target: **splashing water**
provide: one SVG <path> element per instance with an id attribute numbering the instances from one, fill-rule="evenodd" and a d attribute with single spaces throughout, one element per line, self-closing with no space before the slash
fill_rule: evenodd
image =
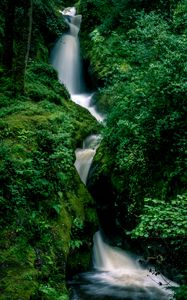
<path id="1" fill-rule="evenodd" d="M 104 242 L 100 232 L 97 232 L 94 236 L 93 261 L 93 271 L 80 274 L 77 279 L 72 282 L 72 300 L 79 299 L 85 300 L 89 299 L 106 300 L 113 300 L 117 299 L 122 300 L 167 300 L 172 299 L 172 291 L 166 288 L 177 285 L 162 276 L 158 276 L 151 274 L 140 266 L 137 260 L 127 253 L 118 248 L 110 246 Z"/>
<path id="2" fill-rule="evenodd" d="M 137 264 L 132 260 L 128 254 L 124 255 L 124 251 L 118 248 L 115 248 L 110 246 L 104 242 L 100 233 L 101 232 L 97 232 L 94 236 L 93 241 L 94 239 L 93 258 L 93 264 L 95 269 L 99 271 L 108 271 L 113 272 L 117 270 L 120 271 L 121 269 L 126 271 L 129 272 L 133 270 L 137 269 Z"/>
<path id="3" fill-rule="evenodd" d="M 71 96 L 72 100 L 79 105 L 85 108 L 95 117 L 97 121 L 103 121 L 104 117 L 104 116 L 97 112 L 95 105 L 92 105 L 92 100 L 93 94 L 76 94 Z"/>
<path id="4" fill-rule="evenodd" d="M 75 166 L 80 177 L 83 183 L 86 184 L 88 173 L 94 156 L 99 143 L 100 136 L 98 135 L 91 135 L 84 140 L 83 144 L 83 148 L 78 149 L 75 151 L 76 157 Z"/>

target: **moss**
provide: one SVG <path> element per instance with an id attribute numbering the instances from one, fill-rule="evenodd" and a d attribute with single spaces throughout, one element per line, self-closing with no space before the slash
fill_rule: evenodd
<path id="1" fill-rule="evenodd" d="M 85 272 L 89 270 L 91 265 L 92 255 L 91 251 L 87 251 L 89 250 L 87 249 L 82 248 L 78 250 L 80 251 L 72 251 L 69 255 L 67 265 L 67 276 L 70 280 L 74 275 L 84 272 Z M 90 246 L 91 249 L 91 243 L 89 246 Z"/>
<path id="2" fill-rule="evenodd" d="M 55 227 L 57 234 L 58 232 L 57 236 L 59 236 L 61 240 L 63 245 L 62 250 L 65 256 L 66 257 L 67 257 L 69 250 L 70 239 L 70 235 L 72 220 L 71 216 L 68 212 L 63 206 L 62 209 L 60 213 L 60 217 L 58 221 L 58 226 L 57 223 Z M 63 200 L 62 201 L 63 203 Z"/>
<path id="3" fill-rule="evenodd" d="M 34 262 L 36 257 L 35 253 L 32 247 L 30 247 L 27 243 L 23 241 L 18 241 L 14 244 L 1 251 L 0 252 L 1 270 L 2 268 L 0 284 L 1 294 L 1 299 L 10 299 L 14 300 L 19 299 L 30 299 L 30 295 L 34 294 L 38 287 L 37 276 L 37 271 L 34 266 Z"/>
<path id="4" fill-rule="evenodd" d="M 95 204 L 87 189 L 78 176 L 75 176 L 75 180 L 77 188 L 76 192 L 73 196 L 70 192 L 68 195 L 69 201 L 74 211 L 74 216 L 71 229 L 71 233 L 70 250 L 68 255 L 67 268 L 67 277 L 70 278 L 77 273 L 82 272 L 89 270 L 91 262 L 92 237 L 94 232 L 98 229 L 98 222 L 95 208 Z"/>
<path id="5" fill-rule="evenodd" d="M 1 262 L 0 287 L 1 299 L 56 299 L 67 299 L 67 292 L 65 282 L 66 264 L 70 249 L 72 238 L 81 239 L 83 234 L 85 242 L 89 235 L 85 230 L 87 222 L 95 223 L 94 218 L 90 221 L 86 210 L 93 211 L 93 204 L 92 200 L 78 176 L 74 166 L 75 155 L 74 151 L 77 145 L 81 143 L 85 136 L 97 131 L 99 127 L 93 117 L 86 111 L 68 99 L 59 85 L 48 86 L 48 79 L 44 85 L 45 93 L 49 88 L 54 94 L 54 98 L 62 99 L 58 104 L 52 99 L 45 97 L 36 102 L 29 90 L 27 95 L 23 97 L 13 98 L 2 107 L 0 125 L 1 129 L 0 158 L 0 184 L 1 188 L 0 201 L 0 250 Z M 84 229 L 75 226 L 75 220 L 79 219 Z M 31 85 L 34 75 L 30 74 L 27 78 Z M 47 69 L 49 77 L 51 71 Z"/>

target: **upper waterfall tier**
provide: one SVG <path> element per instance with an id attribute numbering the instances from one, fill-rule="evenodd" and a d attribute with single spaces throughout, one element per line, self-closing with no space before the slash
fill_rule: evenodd
<path id="1" fill-rule="evenodd" d="M 82 18 L 81 15 L 71 16 L 67 14 L 65 16 L 67 22 L 69 26 L 69 32 L 63 35 L 57 42 L 52 51 L 51 56 L 51 63 L 58 73 L 59 81 L 65 85 L 71 95 L 75 94 L 79 94 L 85 91 L 84 84 L 82 73 L 80 54 L 78 35 Z"/>
<path id="2" fill-rule="evenodd" d="M 69 24 L 70 32 L 70 34 L 76 37 L 77 36 L 79 32 L 82 19 L 82 16 L 81 15 L 77 15 L 73 17 L 72 17 L 69 19 L 67 19 L 67 23 Z"/>
<path id="3" fill-rule="evenodd" d="M 62 11 L 60 11 L 63 15 L 74 16 L 76 15 L 76 8 L 74 7 L 67 7 L 69 8 L 66 8 Z"/>
<path id="4" fill-rule="evenodd" d="M 61 11 L 69 27 L 69 32 L 63 35 L 57 42 L 52 50 L 50 59 L 51 63 L 55 69 L 58 73 L 58 77 L 60 82 L 64 84 L 69 92 L 73 101 L 89 110 L 92 115 L 99 121 L 103 121 L 104 116 L 97 112 L 96 106 L 92 103 L 92 99 L 93 93 L 89 95 L 86 91 L 86 85 L 84 79 L 82 68 L 78 35 L 80 28 L 82 19 L 82 15 L 76 15 L 76 11 L 74 7 L 70 7 L 62 11 Z"/>
<path id="5" fill-rule="evenodd" d="M 70 34 L 77 36 L 78 32 L 79 32 L 82 19 L 82 16 L 80 15 L 76 15 L 76 11 L 75 7 L 69 7 L 61 11 L 60 11 L 64 17 L 69 26 L 70 30 Z"/>

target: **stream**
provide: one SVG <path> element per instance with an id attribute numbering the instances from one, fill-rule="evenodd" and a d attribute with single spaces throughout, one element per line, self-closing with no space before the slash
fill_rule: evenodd
<path id="1" fill-rule="evenodd" d="M 83 300 L 87 299 L 110 300 L 167 300 L 172 299 L 172 291 L 167 287 L 175 286 L 175 284 L 163 276 L 150 273 L 149 270 L 143 268 L 139 263 L 138 257 L 119 248 L 108 245 L 105 241 L 100 230 L 93 236 L 93 267 L 91 271 L 79 274 L 70 282 L 71 300 Z M 67 88 L 71 96 L 72 101 L 86 108 L 100 123 L 105 117 L 98 113 L 96 108 L 92 103 L 93 94 L 87 93 L 82 74 L 79 43 L 78 35 L 80 27 L 82 16 L 76 14 L 75 8 L 67 8 L 62 13 L 69 26 L 69 32 L 61 37 L 57 42 L 52 51 L 51 58 L 51 63 L 58 73 L 59 81 L 63 83 Z M 75 150 L 76 157 L 75 166 L 82 181 L 86 186 L 87 177 L 90 167 L 101 138 L 99 135 L 91 135 L 84 140 L 82 148 Z"/>

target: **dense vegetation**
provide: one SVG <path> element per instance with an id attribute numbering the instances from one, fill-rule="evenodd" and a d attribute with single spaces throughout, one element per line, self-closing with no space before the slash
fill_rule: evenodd
<path id="1" fill-rule="evenodd" d="M 99 88 L 95 98 L 98 108 L 107 114 L 102 143 L 98 150 L 90 175 L 89 188 L 96 200 L 101 225 L 107 234 L 112 230 L 112 236 L 119 234 L 121 244 L 130 239 L 139 245 L 143 244 L 148 256 L 152 256 L 160 269 L 183 285 L 186 280 L 183 261 L 186 231 L 185 222 L 187 193 L 186 189 L 187 173 L 186 157 L 187 73 L 187 0 L 94 0 L 79 0 L 75 5 L 83 17 L 81 37 L 83 56 L 91 74 Z M 76 173 L 73 163 L 75 158 L 74 150 L 88 134 L 97 132 L 99 127 L 87 111 L 72 103 L 64 86 L 58 83 L 57 75 L 48 62 L 50 47 L 57 37 L 67 29 L 59 10 L 74 3 L 70 1 L 52 0 L 2 0 L 0 4 L 0 130 L 0 208 L 0 299 L 5 300 L 31 299 L 58 300 L 68 299 L 65 283 L 65 275 L 67 268 L 67 257 L 69 268 L 80 270 L 90 260 L 87 251 L 96 220 L 92 199 Z M 175 297 L 179 300 L 186 299 L 186 287 L 182 286 Z M 106 215 L 111 218 L 110 226 L 102 216 Z M 87 254 L 83 257 L 76 250 L 80 248 Z"/>
<path id="2" fill-rule="evenodd" d="M 65 87 L 58 82 L 56 71 L 48 64 L 50 44 L 66 29 L 62 18 L 57 9 L 62 9 L 62 1 L 9 1 L 3 0 L 0 5 L 0 70 L 1 74 L 0 85 L 0 183 L 0 300 L 37 299 L 46 299 L 63 300 L 68 299 L 65 281 L 68 254 L 72 254 L 76 264 L 76 249 L 82 247 L 86 250 L 93 231 L 92 226 L 96 220 L 91 197 L 80 180 L 74 167 L 75 156 L 74 151 L 86 136 L 98 130 L 96 122 L 87 111 L 74 104 L 71 100 Z M 82 261 L 77 257 L 78 262 Z"/>
<path id="3" fill-rule="evenodd" d="M 101 88 L 99 89 L 95 100 L 101 111 L 108 112 L 104 131 L 102 144 L 98 152 L 90 175 L 89 186 L 93 196 L 103 202 L 103 207 L 108 205 L 107 214 L 113 215 L 113 225 L 120 229 L 121 235 L 141 239 L 150 246 L 153 241 L 158 241 L 154 256 L 159 255 L 158 245 L 163 243 L 165 248 L 162 266 L 167 260 L 166 269 L 170 262 L 170 276 L 172 267 L 179 273 L 183 274 L 181 282 L 185 283 L 183 265 L 181 259 L 184 255 L 186 232 L 186 214 L 187 192 L 186 188 L 187 176 L 186 146 L 187 130 L 186 124 L 187 106 L 187 87 L 186 83 L 187 73 L 187 33 L 186 29 L 187 11 L 187 1 L 145 1 L 141 0 L 127 1 L 97 1 L 81 0 L 78 7 L 84 15 L 82 27 L 82 40 L 85 56 L 90 63 L 90 69 Z M 111 193 L 102 194 L 99 190 L 103 189 L 108 190 L 110 185 Z M 103 217 L 101 206 L 98 202 L 100 213 Z M 108 233 L 105 223 L 105 231 Z M 181 299 L 185 298 L 183 293 Z M 105 196 L 106 200 L 102 200 Z"/>

